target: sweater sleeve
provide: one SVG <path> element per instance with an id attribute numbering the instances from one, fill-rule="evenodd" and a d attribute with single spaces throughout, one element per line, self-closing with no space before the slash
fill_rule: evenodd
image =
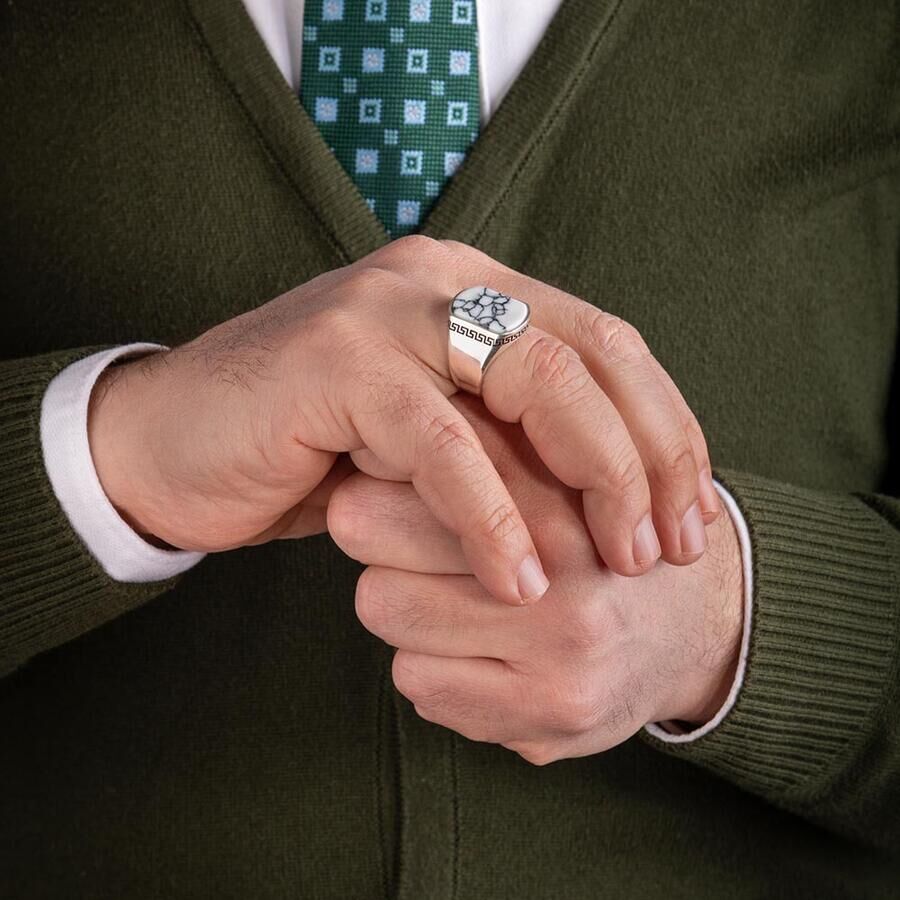
<path id="1" fill-rule="evenodd" d="M 716 476 L 734 498 L 748 525 L 753 557 L 753 620 L 745 677 L 736 702 L 719 726 L 691 743 L 665 743 L 649 734 L 643 736 L 660 750 L 697 764 L 780 807 L 838 833 L 872 846 L 895 849 L 900 843 L 900 607 L 900 500 L 883 494 L 833 494 L 786 484 L 744 472 L 718 470 Z"/>
<path id="2" fill-rule="evenodd" d="M 0 361 L 0 675 L 7 674 L 36 654 L 73 639 L 175 586 L 176 578 L 147 583 L 122 583 L 107 575 L 73 530 L 55 495 L 44 466 L 40 430 L 41 405 L 46 388 L 55 375 L 66 366 L 104 348 L 92 347 L 51 353 L 24 359 Z"/>

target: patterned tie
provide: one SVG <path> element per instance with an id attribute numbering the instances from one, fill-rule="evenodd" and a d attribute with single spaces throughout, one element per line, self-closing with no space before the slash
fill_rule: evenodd
<path id="1" fill-rule="evenodd" d="M 415 231 L 479 133 L 479 98 L 475 0 L 307 0 L 302 51 L 300 99 L 334 153 L 392 238 Z"/>

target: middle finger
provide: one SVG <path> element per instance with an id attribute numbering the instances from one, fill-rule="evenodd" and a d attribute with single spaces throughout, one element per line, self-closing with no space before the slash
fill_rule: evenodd
<path id="1" fill-rule="evenodd" d="M 549 469 L 566 485 L 582 491 L 585 517 L 596 548 L 609 568 L 621 575 L 639 575 L 659 558 L 661 551 L 652 520 L 650 488 L 641 458 L 617 409 L 595 381 L 577 353 L 560 339 L 533 328 L 499 354 L 484 376 L 483 397 L 487 409 L 505 422 L 520 422 L 535 450 Z"/>

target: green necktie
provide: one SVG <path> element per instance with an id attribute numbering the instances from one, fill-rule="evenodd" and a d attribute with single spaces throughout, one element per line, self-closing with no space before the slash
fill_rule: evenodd
<path id="1" fill-rule="evenodd" d="M 443 187 L 462 162 L 479 129 L 479 99 L 475 0 L 310 0 L 305 4 L 300 99 L 336 156 L 392 238 L 416 231 Z"/>

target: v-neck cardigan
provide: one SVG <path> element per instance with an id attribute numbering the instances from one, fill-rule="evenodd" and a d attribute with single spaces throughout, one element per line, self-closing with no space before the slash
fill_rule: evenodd
<path id="1" fill-rule="evenodd" d="M 51 4 L 19 0 L 3 13 L 0 124 L 5 154 L 0 211 L 5 322 L 0 340 L 0 668 L 0 895 L 14 897 L 468 898 L 889 897 L 900 876 L 900 677 L 900 532 L 897 356 L 900 225 L 900 101 L 897 4 L 750 0 L 738 7 L 706 0 L 565 0 L 534 54 L 423 225 L 424 235 L 470 242 L 501 261 L 623 316 L 639 328 L 702 422 L 716 471 L 748 521 L 754 556 L 754 619 L 746 678 L 736 706 L 716 730 L 689 745 L 665 747 L 644 736 L 603 754 L 536 769 L 500 747 L 474 743 L 421 720 L 390 685 L 390 651 L 355 621 L 352 595 L 359 570 L 326 536 L 216 554 L 176 581 L 128 586 L 106 578 L 68 526 L 43 472 L 37 414 L 46 385 L 63 365 L 137 335 L 172 345 L 382 245 L 388 238 L 273 65 L 238 0 Z"/>

